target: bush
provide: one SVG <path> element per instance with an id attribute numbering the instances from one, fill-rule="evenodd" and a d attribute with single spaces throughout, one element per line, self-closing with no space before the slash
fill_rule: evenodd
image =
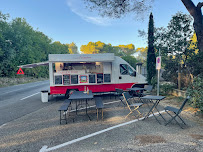
<path id="1" fill-rule="evenodd" d="M 190 102 L 194 108 L 199 108 L 201 113 L 203 114 L 203 75 L 197 75 L 199 76 L 195 77 L 193 83 L 188 87 L 186 95 L 189 96 L 190 96 Z"/>
<path id="2" fill-rule="evenodd" d="M 160 84 L 160 94 L 163 95 L 168 95 L 171 91 L 172 93 L 172 91 L 175 87 L 175 85 L 171 83 L 163 83 L 165 84 Z"/>

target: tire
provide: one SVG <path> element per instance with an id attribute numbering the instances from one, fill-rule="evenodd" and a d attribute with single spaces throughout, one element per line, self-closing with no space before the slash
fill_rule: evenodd
<path id="1" fill-rule="evenodd" d="M 70 89 L 72 90 L 67 90 L 65 95 L 67 99 L 68 97 L 69 99 L 69 96 L 75 91 L 79 91 L 76 89 Z"/>
<path id="2" fill-rule="evenodd" d="M 69 92 L 69 97 L 74 91 L 78 91 L 74 89 L 71 89 Z"/>

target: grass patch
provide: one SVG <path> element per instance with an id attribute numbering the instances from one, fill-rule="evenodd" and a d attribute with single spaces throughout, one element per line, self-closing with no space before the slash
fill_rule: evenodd
<path id="1" fill-rule="evenodd" d="M 46 78 L 39 78 L 27 77 L 13 78 L 4 77 L 0 77 L 0 88 L 3 87 L 11 86 L 15 85 L 28 83 L 33 82 L 41 81 L 45 80 L 49 80 Z"/>

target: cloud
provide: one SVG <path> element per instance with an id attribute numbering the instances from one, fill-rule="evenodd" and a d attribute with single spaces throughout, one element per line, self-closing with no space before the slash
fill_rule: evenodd
<path id="1" fill-rule="evenodd" d="M 104 18 L 97 15 L 93 14 L 93 12 L 89 12 L 85 6 L 84 7 L 84 2 L 80 0 L 67 0 L 67 4 L 71 11 L 82 18 L 84 20 L 87 22 L 98 25 L 103 26 L 107 26 L 111 24 L 111 20 L 108 18 Z"/>

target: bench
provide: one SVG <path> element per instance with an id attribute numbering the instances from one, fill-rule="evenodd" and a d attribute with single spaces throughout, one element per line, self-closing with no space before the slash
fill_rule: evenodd
<path id="1" fill-rule="evenodd" d="M 104 105 L 102 100 L 101 97 L 95 97 L 95 101 L 97 114 L 97 122 L 98 120 L 98 113 L 99 109 L 101 109 L 102 115 L 102 121 L 103 119 L 103 109 Z"/>
<path id="2" fill-rule="evenodd" d="M 71 100 L 66 99 L 64 103 L 62 104 L 58 110 L 60 113 L 60 123 L 61 125 L 61 121 L 64 120 L 66 121 L 66 125 L 67 123 L 67 112 L 69 107 L 71 103 Z M 62 118 L 62 113 L 61 115 L 62 111 L 64 114 L 64 118 Z"/>

